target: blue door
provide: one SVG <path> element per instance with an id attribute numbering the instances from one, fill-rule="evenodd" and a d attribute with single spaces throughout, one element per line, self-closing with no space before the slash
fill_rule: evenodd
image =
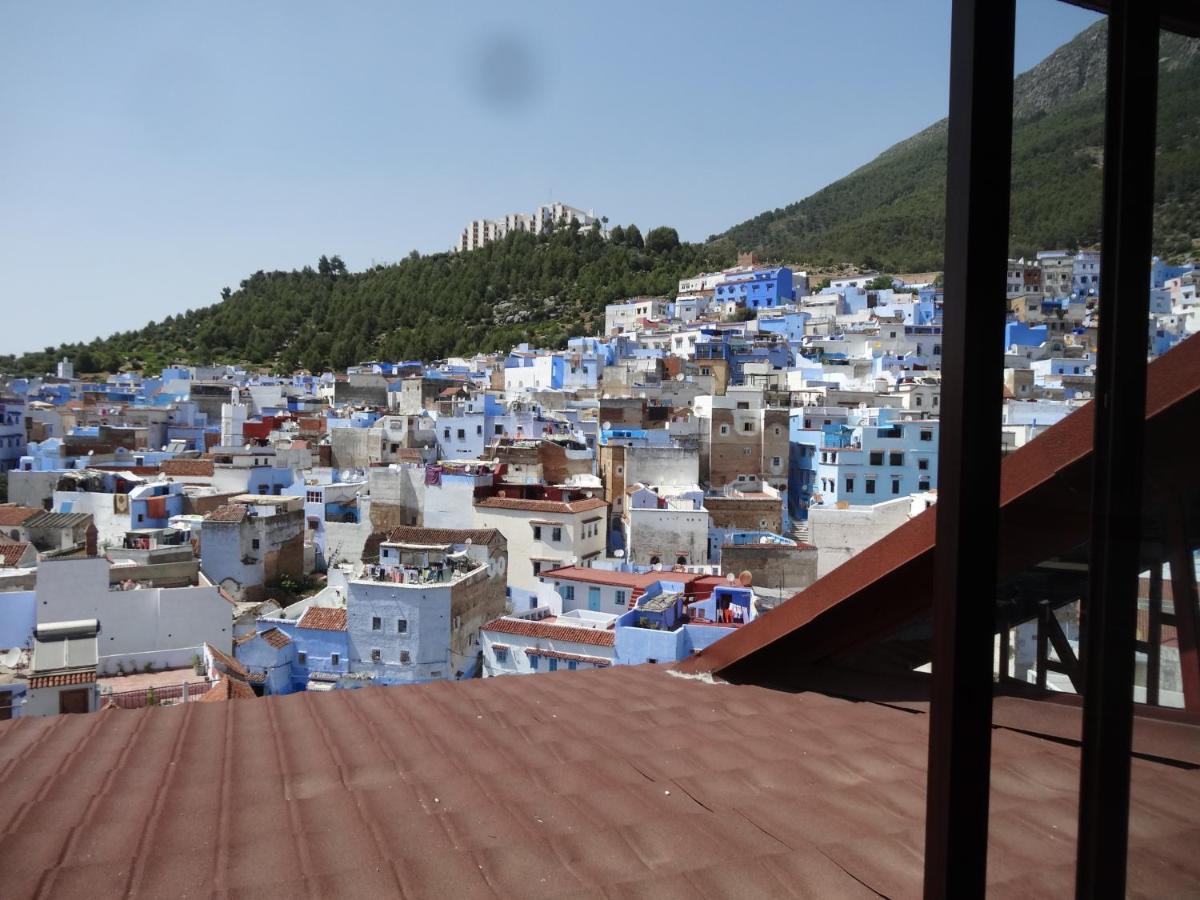
<path id="1" fill-rule="evenodd" d="M 557 670 L 558 666 L 558 659 L 551 657 L 549 660 L 549 671 L 553 672 Z"/>
<path id="2" fill-rule="evenodd" d="M 588 587 L 588 609 L 592 611 L 600 611 L 601 607 L 601 592 L 599 587 Z"/>

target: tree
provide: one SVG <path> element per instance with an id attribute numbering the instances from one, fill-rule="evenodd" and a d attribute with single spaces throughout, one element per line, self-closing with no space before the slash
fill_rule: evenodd
<path id="1" fill-rule="evenodd" d="M 676 229 L 666 226 L 661 226 L 653 229 L 647 234 L 645 241 L 645 248 L 648 252 L 657 254 L 670 252 L 680 247 L 680 241 Z"/>
<path id="2" fill-rule="evenodd" d="M 629 246 L 638 249 L 642 249 L 644 245 L 643 237 L 636 224 L 630 224 L 625 231 L 625 243 Z"/>
<path id="3" fill-rule="evenodd" d="M 888 290 L 893 288 L 893 279 L 891 275 L 881 274 L 866 284 L 866 289 L 870 291 Z"/>
<path id="4" fill-rule="evenodd" d="M 609 236 L 610 243 L 615 246 L 624 246 L 626 241 L 625 228 L 620 225 L 616 225 L 611 230 Z"/>
<path id="5" fill-rule="evenodd" d="M 227 285 L 221 289 L 220 295 L 223 301 L 228 301 L 232 293 L 231 289 Z"/>

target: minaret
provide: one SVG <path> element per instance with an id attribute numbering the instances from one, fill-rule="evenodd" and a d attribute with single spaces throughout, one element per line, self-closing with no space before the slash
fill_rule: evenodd
<path id="1" fill-rule="evenodd" d="M 243 442 L 243 426 L 247 417 L 247 407 L 241 403 L 240 392 L 237 387 L 231 387 L 231 403 L 222 404 L 221 413 L 221 447 L 240 447 Z"/>

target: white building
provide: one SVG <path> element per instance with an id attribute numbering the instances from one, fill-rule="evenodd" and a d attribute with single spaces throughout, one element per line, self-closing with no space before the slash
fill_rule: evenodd
<path id="1" fill-rule="evenodd" d="M 492 241 L 502 239 L 512 232 L 523 231 L 535 234 L 545 234 L 551 232 L 555 227 L 572 222 L 578 222 L 581 228 L 589 228 L 599 219 L 592 210 L 584 211 L 556 201 L 540 205 L 531 213 L 510 213 L 498 219 L 477 219 L 469 223 L 459 236 L 455 249 L 461 252 L 477 249 Z"/>
<path id="2" fill-rule="evenodd" d="M 96 665 L 101 675 L 140 670 L 148 664 L 158 669 L 186 667 L 205 642 L 222 649 L 232 648 L 234 606 L 221 596 L 217 588 L 205 582 L 195 586 L 165 588 L 111 589 L 110 562 L 102 556 L 43 561 L 38 567 L 36 590 L 38 623 L 96 619 L 100 622 L 101 634 Z"/>
<path id="3" fill-rule="evenodd" d="M 505 616 L 486 624 L 480 633 L 483 677 L 489 677 L 605 667 L 612 665 L 615 654 L 615 633 L 611 626 L 617 616 L 580 610 L 556 617 L 543 607 L 519 615 Z"/>
<path id="4" fill-rule="evenodd" d="M 506 562 L 501 541 L 480 532 L 403 528 L 392 535 L 403 539 L 381 542 L 378 564 L 365 566 L 360 575 L 347 581 L 346 609 L 351 671 L 370 676 L 376 684 L 403 684 L 473 676 L 478 662 L 477 638 L 480 627 L 505 608 L 504 583 Z"/>
<path id="5" fill-rule="evenodd" d="M 475 503 L 476 528 L 496 528 L 506 537 L 509 557 L 509 585 L 514 605 L 526 609 L 539 584 L 538 576 L 541 571 L 578 563 L 585 564 L 604 555 L 607 546 L 606 527 L 608 504 L 599 498 L 587 498 L 573 501 L 521 499 L 494 495 Z"/>

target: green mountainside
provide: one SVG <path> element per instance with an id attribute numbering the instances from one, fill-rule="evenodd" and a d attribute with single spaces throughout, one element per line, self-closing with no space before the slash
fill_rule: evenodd
<path id="1" fill-rule="evenodd" d="M 662 295 L 674 292 L 679 278 L 702 269 L 728 266 L 735 260 L 721 249 L 681 243 L 674 228 L 659 227 L 642 236 L 635 226 L 613 228 L 610 240 L 572 225 L 540 238 L 521 231 L 470 253 L 413 254 L 398 263 L 351 273 L 338 257 L 322 258 L 317 267 L 288 272 L 256 272 L 235 290 L 224 289 L 221 302 L 88 343 L 67 344 L 16 357 L 0 355 L 0 372 L 37 375 L 52 370 L 56 360 L 67 355 L 80 375 L 130 367 L 154 371 L 174 363 L 241 363 L 280 371 L 338 369 L 369 359 L 429 359 L 507 349 L 526 339 L 549 347 L 564 346 L 568 336 L 600 332 L 605 304 L 639 295 Z"/>
<path id="2" fill-rule="evenodd" d="M 946 119 L 893 146 L 866 165 L 799 202 L 759 215 L 710 240 L 711 244 L 758 250 L 770 258 L 787 259 L 813 266 L 853 263 L 893 271 L 928 271 L 942 268 L 947 140 Z M 1011 254 L 1023 256 L 1044 248 L 1075 248 L 1100 241 L 1106 26 L 1102 19 L 1015 80 Z M 1160 46 L 1159 151 L 1156 168 L 1155 250 L 1166 257 L 1194 253 L 1193 238 L 1200 237 L 1200 42 L 1164 32 Z"/>
<path id="3" fill-rule="evenodd" d="M 522 232 L 467 254 L 411 255 L 400 262 L 351 273 L 336 255 L 297 272 L 257 272 L 215 304 L 104 338 L 0 358 L 0 374 L 44 374 L 64 355 L 73 360 L 80 375 L 136 368 L 153 372 L 170 363 L 233 362 L 282 371 L 340 368 L 367 359 L 428 359 L 508 348 L 524 339 L 549 347 L 562 346 L 569 335 L 599 332 L 604 305 L 630 296 L 672 293 L 681 276 L 732 264 L 739 249 L 756 249 L 767 258 L 816 267 L 849 263 L 897 272 L 941 269 L 947 127 L 944 120 L 883 152 L 876 160 L 796 204 L 758 216 L 701 245 L 681 243 L 674 229 L 659 227 L 642 236 L 635 226 L 613 228 L 610 239 L 571 226 L 539 238 Z M 1011 252 L 1090 245 L 1099 240 L 1105 27 L 1093 25 L 1016 81 Z M 1194 253 L 1193 238 L 1200 237 L 1200 42 L 1165 35 L 1162 40 L 1155 249 L 1164 256 Z"/>

